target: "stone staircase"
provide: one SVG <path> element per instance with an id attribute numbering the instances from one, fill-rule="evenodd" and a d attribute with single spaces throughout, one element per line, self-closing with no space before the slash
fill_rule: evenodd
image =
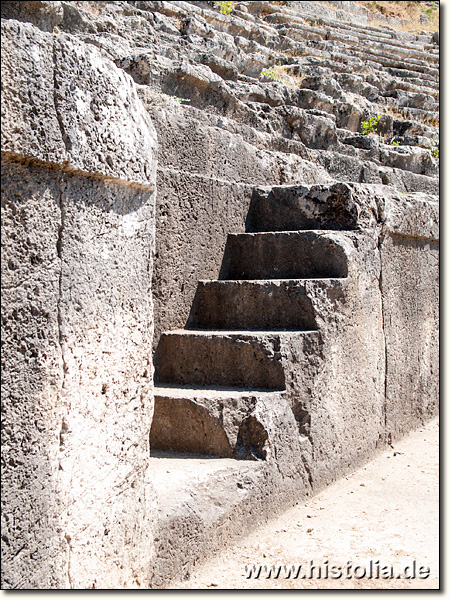
<path id="1" fill-rule="evenodd" d="M 155 556 L 149 576 L 152 588 L 164 588 L 175 575 L 186 577 L 197 562 L 284 509 L 303 500 L 371 458 L 375 452 L 437 411 L 437 290 L 439 158 L 439 49 L 436 36 L 423 32 L 416 34 L 344 20 L 318 2 L 296 2 L 281 6 L 265 2 L 237 2 L 230 17 L 209 2 L 121 1 L 115 2 L 2 3 L 2 17 L 9 6 L 25 31 L 32 22 L 48 35 L 49 55 L 78 40 L 85 50 L 89 44 L 133 78 L 139 107 L 150 115 L 158 137 L 157 205 L 143 207 L 145 219 L 139 213 L 144 197 L 139 186 L 110 204 L 110 181 L 94 180 L 88 184 L 107 190 L 108 202 L 92 191 L 85 215 L 80 204 L 64 217 L 67 234 L 79 222 L 101 240 L 88 264 L 109 259 L 112 246 L 121 258 L 138 255 L 145 272 L 140 280 L 144 315 L 133 298 L 125 305 L 124 333 L 131 358 L 139 345 L 146 369 L 133 361 L 120 386 L 115 377 L 123 350 L 110 358 L 107 387 L 94 369 L 88 384 L 95 411 L 107 411 L 99 441 L 112 440 L 113 463 L 105 459 L 108 480 L 97 477 L 74 444 L 86 486 L 67 485 L 83 513 L 91 481 L 102 481 L 105 495 L 119 502 L 106 512 L 120 528 L 109 534 L 100 511 L 85 513 L 98 530 L 77 552 L 90 564 L 93 554 L 84 552 L 93 538 L 107 549 L 109 538 L 114 569 L 119 569 L 118 552 L 133 550 L 133 540 L 144 540 L 138 551 Z M 144 395 L 153 391 L 148 371 L 151 295 L 153 301 L 156 380 L 154 414 L 149 401 L 143 418 Z M 144 448 L 149 467 L 134 490 L 134 456 Z M 116 474 L 117 456 L 126 472 L 127 489 L 110 486 L 109 472 Z M 375 114 L 381 118 L 375 135 L 361 135 L 361 123 Z M 110 354 L 98 328 L 98 365 Z M 64 551 L 76 571 L 70 535 L 65 532 Z M 67 427 L 64 418 L 54 454 L 59 456 Z M 65 310 L 66 289 L 59 289 L 58 311 Z M 77 403 L 72 409 L 78 423 L 87 422 Z M 107 310 L 104 327 L 116 326 L 115 315 Z M 74 426 L 84 441 L 90 447 L 88 429 Z M 150 239 L 155 241 L 153 281 L 151 275 Z M 268 187 L 255 190 L 248 210 L 251 190 L 263 180 Z M 95 412 L 92 431 L 97 431 L 101 420 Z M 127 498 L 128 481 L 137 511 Z M 57 352 L 66 333 L 55 336 Z M 103 223 L 115 238 L 103 238 Z M 109 398 L 119 398 L 120 416 Z M 143 390 L 132 379 L 138 372 Z M 71 360 L 84 360 L 77 350 Z M 127 511 L 131 528 L 121 518 Z M 126 560 L 141 567 L 141 559 Z M 122 339 L 113 332 L 117 348 Z"/>
<path id="2" fill-rule="evenodd" d="M 219 280 L 200 281 L 186 329 L 162 333 L 155 357 L 155 407 L 150 437 L 152 449 L 246 459 L 265 459 L 272 441 L 267 423 L 256 414 L 262 404 L 269 419 L 289 393 L 286 372 L 296 368 L 295 353 L 306 348 L 308 356 L 317 352 L 320 345 L 320 334 L 311 297 L 311 290 L 321 287 L 323 294 L 343 295 L 342 283 L 348 276 L 346 253 L 335 238 L 341 222 L 349 224 L 351 219 L 344 209 L 332 205 L 330 193 L 325 214 L 306 217 L 301 210 L 271 202 L 265 197 L 254 198 L 246 234 L 229 234 Z M 308 412 L 291 403 L 298 430 L 294 435 L 308 435 Z M 310 202 L 317 207 L 318 198 L 311 194 Z M 314 222 L 316 229 L 300 229 Z M 320 228 L 331 224 L 335 231 Z M 297 397 L 299 391 L 292 388 L 291 393 Z"/>
<path id="3" fill-rule="evenodd" d="M 205 2 L 151 3 L 151 7 L 170 21 L 180 23 L 181 40 L 164 31 L 167 42 L 180 44 L 183 61 L 174 61 L 172 52 L 162 43 L 157 50 L 162 56 L 157 78 L 153 78 L 141 55 L 116 61 L 139 82 L 166 94 L 186 99 L 185 111 L 224 115 L 231 121 L 229 125 L 219 118 L 220 126 L 234 131 L 238 122 L 245 137 L 250 130 L 272 137 L 270 145 L 284 153 L 286 148 L 319 164 L 335 179 L 391 185 L 400 189 L 437 193 L 439 122 L 439 52 L 430 35 L 405 33 L 391 28 L 359 25 L 313 14 L 316 3 L 302 2 L 302 11 L 260 2 L 242 2 L 236 5 L 232 17 L 225 16 Z M 347 142 L 349 135 L 360 131 L 360 124 L 371 115 L 380 115 L 380 122 L 371 149 Z M 261 76 L 267 68 L 276 70 L 278 78 Z"/>
<path id="4" fill-rule="evenodd" d="M 438 194 L 439 142 L 439 48 L 436 36 L 429 32 L 411 33 L 385 25 L 375 26 L 359 15 L 334 11 L 318 2 L 298 2 L 280 6 L 265 2 L 240 2 L 235 4 L 232 15 L 224 15 L 209 2 L 130 1 L 106 3 L 99 16 L 71 3 L 65 3 L 62 28 L 97 46 L 140 85 L 144 100 L 156 121 L 158 108 L 174 113 L 176 108 L 187 118 L 202 121 L 240 135 L 250 144 L 286 155 L 295 154 L 323 168 L 333 180 L 389 185 L 406 192 L 414 191 Z M 360 131 L 362 122 L 372 115 L 381 116 L 370 149 L 347 141 L 350 135 Z M 274 69 L 278 75 L 265 78 L 263 71 Z M 170 135 L 160 126 L 159 137 Z"/>

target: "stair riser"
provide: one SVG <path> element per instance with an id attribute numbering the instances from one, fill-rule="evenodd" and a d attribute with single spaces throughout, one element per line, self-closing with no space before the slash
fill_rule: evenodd
<path id="1" fill-rule="evenodd" d="M 252 196 L 246 230 L 250 232 L 265 232 L 311 230 L 350 230 L 358 228 L 358 208 L 352 197 L 352 191 L 349 185 L 343 184 L 336 184 L 332 186 L 315 186 L 311 189 L 301 186 L 276 187 L 269 191 L 265 190 L 255 190 Z"/>
<path id="2" fill-rule="evenodd" d="M 247 388 L 281 390 L 285 388 L 284 373 L 280 360 L 280 337 L 268 334 L 257 338 L 213 335 L 191 335 L 187 332 L 182 334 L 162 334 L 155 357 L 156 381 L 165 383 L 185 385 L 228 386 Z"/>
<path id="3" fill-rule="evenodd" d="M 204 329 L 217 329 L 274 330 L 280 329 L 301 330 L 312 330 L 317 328 L 312 304 L 310 298 L 306 294 L 305 287 L 301 283 L 289 282 L 267 282 L 260 284 L 244 281 L 240 282 L 228 281 L 199 282 L 189 323 L 189 327 Z"/>
<path id="4" fill-rule="evenodd" d="M 233 452 L 226 434 L 218 418 L 214 418 L 205 407 L 187 399 L 160 397 L 155 395 L 155 407 L 150 436 L 150 442 L 152 450 L 164 450 L 233 458 Z"/>
<path id="5" fill-rule="evenodd" d="M 228 236 L 222 279 L 289 279 L 346 277 L 348 273 L 347 259 L 343 248 L 327 237 L 318 235 L 313 232 L 291 232 L 293 233 L 242 234 Z"/>

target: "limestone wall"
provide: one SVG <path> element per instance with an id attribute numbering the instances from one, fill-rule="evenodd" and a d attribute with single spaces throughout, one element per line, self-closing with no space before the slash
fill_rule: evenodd
<path id="1" fill-rule="evenodd" d="M 5 589 L 111 589 L 164 587 L 170 577 L 187 572 L 202 556 L 276 511 L 312 493 L 370 458 L 374 452 L 438 413 L 438 352 L 439 152 L 438 51 L 434 37 L 366 25 L 367 15 L 352 3 L 334 2 L 337 12 L 317 3 L 239 2 L 228 17 L 206 2 L 2 2 L 2 273 L 3 405 L 2 584 Z M 195 487 L 185 456 L 178 467 L 183 494 L 176 496 L 177 480 L 167 485 L 167 469 L 153 457 L 153 474 L 148 467 L 154 399 L 178 408 L 163 416 L 174 432 L 194 432 L 195 414 L 205 415 L 228 441 L 248 416 L 256 431 L 241 430 L 264 447 L 257 461 L 228 459 L 235 462 Z M 276 247 L 234 238 L 235 272 L 229 272 L 227 235 L 290 231 Z M 196 329 L 166 335 L 161 372 L 170 372 L 168 389 L 154 392 L 153 357 L 162 333 L 194 324 Z M 291 255 L 308 255 L 284 289 L 271 270 L 272 251 L 288 265 Z M 244 263 L 253 268 L 267 267 L 260 288 L 236 274 Z M 277 391 L 226 392 L 231 383 L 254 387 L 262 379 Z M 380 115 L 379 128 L 366 137 L 357 132 L 370 115 Z M 220 280 L 203 284 L 202 313 L 196 314 L 197 280 Z M 269 382 L 263 362 L 251 373 L 260 355 L 280 378 Z M 298 324 L 298 308 L 307 315 L 298 331 L 282 322 Z M 222 336 L 217 323 L 232 331 Z"/>
<path id="2" fill-rule="evenodd" d="M 152 548 L 152 519 L 155 501 L 147 471 L 149 431 L 153 406 L 151 347 L 153 331 L 151 288 L 155 209 L 156 133 L 129 77 L 91 47 L 75 41 L 71 36 L 43 33 L 30 24 L 7 21 L 2 24 L 2 242 L 3 437 L 2 586 L 6 589 L 124 588 L 145 585 Z"/>
<path id="3" fill-rule="evenodd" d="M 438 413 L 439 405 L 439 205 L 418 193 L 414 199 L 398 196 L 387 205 L 386 224 L 380 242 L 380 252 L 382 267 L 381 289 L 383 304 L 383 317 L 386 342 L 386 431 L 393 441 Z"/>

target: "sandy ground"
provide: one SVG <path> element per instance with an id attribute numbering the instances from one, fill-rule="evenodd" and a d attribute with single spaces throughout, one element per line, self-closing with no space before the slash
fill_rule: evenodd
<path id="1" fill-rule="evenodd" d="M 438 462 L 439 426 L 436 420 L 397 443 L 395 447 L 378 455 L 371 463 L 337 482 L 306 503 L 301 503 L 236 544 L 197 568 L 188 581 L 173 583 L 169 589 L 439 589 L 439 483 Z M 262 566 L 259 578 L 247 574 L 245 565 Z M 278 578 L 275 570 L 268 579 L 264 565 L 282 567 Z M 295 567 L 289 579 L 283 565 Z M 405 567 L 409 576 L 415 567 L 415 578 L 405 579 Z M 391 575 L 391 566 L 395 578 L 384 578 Z M 370 578 L 370 561 L 372 561 L 372 578 Z"/>

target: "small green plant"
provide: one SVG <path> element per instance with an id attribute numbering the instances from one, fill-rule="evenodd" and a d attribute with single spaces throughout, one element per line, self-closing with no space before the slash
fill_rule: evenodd
<path id="1" fill-rule="evenodd" d="M 263 69 L 261 72 L 261 76 L 262 76 L 278 81 L 283 82 L 284 80 L 282 76 L 275 71 L 273 67 L 271 67 L 267 69 Z"/>
<path id="2" fill-rule="evenodd" d="M 370 115 L 367 121 L 362 121 L 361 124 L 361 133 L 364 135 L 375 134 L 380 119 L 380 115 Z"/>
<path id="3" fill-rule="evenodd" d="M 439 150 L 438 141 L 436 136 L 433 136 L 432 140 L 431 141 L 427 146 L 427 148 L 431 151 L 431 155 L 436 159 L 439 159 Z"/>
<path id="4" fill-rule="evenodd" d="M 190 99 L 187 99 L 170 95 L 166 94 L 163 94 L 164 96 L 177 102 L 181 104 L 183 103 L 187 103 L 191 101 Z"/>
<path id="5" fill-rule="evenodd" d="M 398 141 L 393 141 L 389 142 L 389 145 L 394 146 L 398 146 L 400 145 L 400 141 L 396 140 Z"/>
<path id="6" fill-rule="evenodd" d="M 223 15 L 231 15 L 233 10 L 233 2 L 231 1 L 214 1 L 213 4 L 219 7 Z"/>

